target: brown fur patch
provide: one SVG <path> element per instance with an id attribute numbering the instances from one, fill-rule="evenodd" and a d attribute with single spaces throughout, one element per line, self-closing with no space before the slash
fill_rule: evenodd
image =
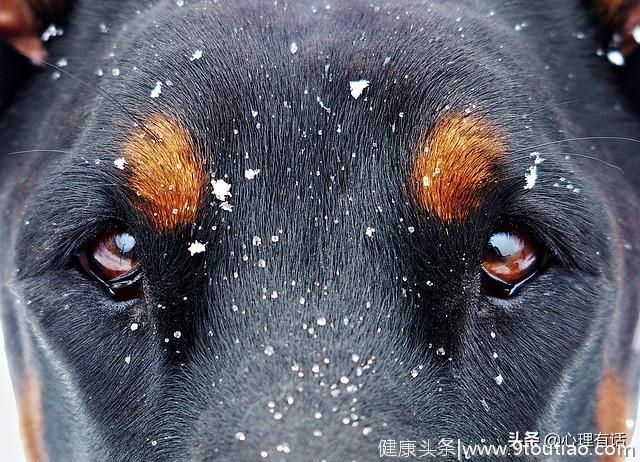
<path id="1" fill-rule="evenodd" d="M 137 196 L 133 202 L 136 209 L 145 215 L 149 222 L 159 231 L 167 231 L 194 221 L 198 208 L 201 204 L 207 179 L 203 160 L 197 151 L 190 133 L 177 119 L 162 115 L 155 115 L 146 121 L 145 126 L 155 134 L 155 139 L 143 129 L 136 130 L 126 141 L 123 147 L 123 155 L 128 165 L 124 168 L 129 171 L 128 184 Z"/>
<path id="2" fill-rule="evenodd" d="M 45 462 L 47 459 L 44 445 L 43 434 L 43 422 L 40 390 L 37 376 L 32 373 L 27 373 L 22 379 L 19 384 L 18 397 L 18 403 L 20 427 L 26 458 L 29 462 Z"/>
<path id="3" fill-rule="evenodd" d="M 619 376 L 613 368 L 609 368 L 605 372 L 598 387 L 595 414 L 598 431 L 607 434 L 626 433 L 626 423 L 628 408 L 628 400 L 626 391 Z M 616 462 L 622 459 L 619 455 L 607 456 L 602 455 L 601 460 L 604 462 Z"/>
<path id="4" fill-rule="evenodd" d="M 422 135 L 418 145 L 418 153 L 413 172 L 413 180 L 418 201 L 425 208 L 447 222 L 464 219 L 481 204 L 486 187 L 492 182 L 497 164 L 504 154 L 505 144 L 495 129 L 488 121 L 476 116 L 465 116 L 461 114 L 450 114 L 440 119 L 432 130 Z"/>
<path id="5" fill-rule="evenodd" d="M 0 41 L 7 41 L 13 48 L 27 56 L 35 62 L 40 63 L 44 60 L 46 54 L 38 35 L 38 20 L 29 3 L 25 0 L 2 0 L 0 3 Z"/>
<path id="6" fill-rule="evenodd" d="M 628 0 L 594 0 L 594 6 L 596 11 L 599 16 L 601 21 L 606 24 L 610 24 L 613 23 L 621 12 L 626 6 L 629 3 Z"/>

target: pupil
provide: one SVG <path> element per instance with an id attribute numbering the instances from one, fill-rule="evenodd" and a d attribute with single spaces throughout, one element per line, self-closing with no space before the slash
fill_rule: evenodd
<path id="1" fill-rule="evenodd" d="M 131 235 L 127 233 L 121 233 L 115 236 L 115 243 L 117 247 L 122 254 L 126 254 L 132 251 L 136 243 L 135 238 Z"/>

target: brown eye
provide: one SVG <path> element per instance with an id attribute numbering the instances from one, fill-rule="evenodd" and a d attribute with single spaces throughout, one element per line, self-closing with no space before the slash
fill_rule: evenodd
<path id="1" fill-rule="evenodd" d="M 493 233 L 489 239 L 482 258 L 482 267 L 487 278 L 485 287 L 491 295 L 505 298 L 512 295 L 530 278 L 540 269 L 545 259 L 545 248 L 539 244 L 534 237 L 525 231 L 513 228 Z"/>
<path id="2" fill-rule="evenodd" d="M 107 287 L 111 294 L 121 299 L 130 299 L 139 297 L 141 292 L 141 273 L 139 269 L 139 264 L 136 254 L 136 239 L 129 233 L 111 230 L 99 235 L 88 247 L 81 251 L 78 257 L 81 267 L 91 276 Z"/>

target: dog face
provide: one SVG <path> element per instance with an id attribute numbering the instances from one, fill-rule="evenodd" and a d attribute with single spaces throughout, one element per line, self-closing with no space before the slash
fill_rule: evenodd
<path id="1" fill-rule="evenodd" d="M 6 114 L 2 137 L 12 151 L 44 148 L 62 151 L 5 160 L 7 252 L 5 325 L 15 327 L 14 372 L 34 459 L 121 460 L 370 460 L 376 457 L 379 439 L 503 441 L 514 431 L 624 431 L 628 380 L 606 349 L 627 345 L 635 316 L 628 308 L 633 282 L 619 277 L 633 252 L 625 238 L 625 221 L 612 202 L 632 208 L 632 193 L 613 172 L 579 158 L 591 145 L 558 141 L 583 136 L 591 118 L 572 107 L 554 105 L 580 92 L 589 81 L 578 73 L 558 82 L 562 59 L 540 62 L 518 35 L 525 26 L 504 28 L 515 17 L 505 10 L 502 18 L 490 8 L 407 5 L 381 8 L 349 3 L 318 7 L 236 2 L 235 7 L 199 2 L 181 6 L 169 2 L 141 9 L 132 22 L 123 10 L 67 33 L 52 46 L 75 76 L 97 75 L 98 92 L 60 71 L 35 78 L 34 90 Z M 85 57 L 90 28 L 100 48 L 99 59 L 75 64 Z M 52 108 L 33 116 L 32 107 L 45 94 L 54 95 Z M 612 94 L 606 85 L 596 83 L 591 109 Z M 631 125 L 624 114 L 610 110 L 609 121 L 623 131 Z M 77 17 L 94 18 L 87 7 L 78 6 Z"/>

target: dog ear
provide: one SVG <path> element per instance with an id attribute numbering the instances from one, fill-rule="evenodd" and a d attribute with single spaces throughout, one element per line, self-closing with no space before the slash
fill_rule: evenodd
<path id="1" fill-rule="evenodd" d="M 620 51 L 622 59 L 614 64 L 624 64 L 624 57 L 628 57 L 640 48 L 640 0 L 593 0 L 592 2 L 596 13 L 600 22 L 609 38 L 609 50 Z"/>
<path id="2" fill-rule="evenodd" d="M 28 57 L 37 64 L 41 64 L 47 54 L 40 38 L 40 29 L 48 22 L 64 11 L 67 6 L 68 0 L 0 0 L 0 42 L 5 42 L 19 52 Z"/>

